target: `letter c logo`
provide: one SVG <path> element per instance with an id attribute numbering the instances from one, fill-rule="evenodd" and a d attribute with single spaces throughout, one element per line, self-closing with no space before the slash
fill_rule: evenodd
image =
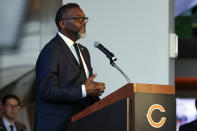
<path id="1" fill-rule="evenodd" d="M 152 112 L 157 109 L 162 112 L 165 112 L 165 110 L 161 105 L 157 104 L 153 104 L 149 109 L 146 116 L 150 125 L 156 128 L 160 128 L 161 127 L 165 124 L 166 120 L 166 117 L 162 117 L 160 121 L 158 122 L 153 121 L 152 118 Z"/>

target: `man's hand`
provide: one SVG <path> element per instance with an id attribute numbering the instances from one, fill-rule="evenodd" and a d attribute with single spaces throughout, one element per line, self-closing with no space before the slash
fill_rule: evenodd
<path id="1" fill-rule="evenodd" d="M 101 96 L 104 91 L 105 87 L 105 84 L 100 82 L 95 82 L 93 81 L 94 79 L 97 75 L 98 74 L 94 74 L 90 77 L 89 78 L 86 82 L 85 85 L 87 95 L 94 96 Z"/>

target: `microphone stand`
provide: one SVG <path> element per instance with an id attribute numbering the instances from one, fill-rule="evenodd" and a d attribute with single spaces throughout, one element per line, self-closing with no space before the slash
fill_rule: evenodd
<path id="1" fill-rule="evenodd" d="M 124 73 L 122 69 L 120 69 L 120 67 L 116 65 L 116 64 L 111 58 L 110 60 L 110 64 L 118 70 L 120 71 L 123 76 L 124 76 L 128 83 L 132 83 L 131 82 L 128 76 Z"/>

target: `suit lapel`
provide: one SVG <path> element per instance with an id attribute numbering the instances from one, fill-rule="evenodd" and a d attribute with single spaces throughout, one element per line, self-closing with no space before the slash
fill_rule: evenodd
<path id="1" fill-rule="evenodd" d="M 79 44 L 79 47 L 84 59 L 88 69 L 90 75 L 91 73 L 92 68 L 91 70 L 91 64 L 89 60 L 88 59 L 89 56 L 88 55 L 85 51 L 87 49 L 83 49 L 85 48 L 83 47 Z"/>
<path id="2" fill-rule="evenodd" d="M 17 131 L 20 131 L 20 127 L 15 123 L 15 124 Z"/>
<path id="3" fill-rule="evenodd" d="M 64 55 L 65 53 L 66 58 L 72 66 L 73 64 L 81 68 L 81 67 L 73 54 L 68 46 L 61 37 L 57 34 L 55 38 L 58 42 L 58 44 L 63 48 L 61 48 L 63 52 Z M 87 58 L 87 53 L 86 55 L 85 50 L 79 43 L 79 47 L 85 61 L 88 69 L 90 74 L 91 71 L 91 68 L 89 60 Z M 75 69 L 73 65 L 72 68 L 73 66 L 73 70 L 75 70 L 77 72 L 78 69 L 76 67 Z"/>
<path id="4" fill-rule="evenodd" d="M 75 57 L 68 46 L 61 37 L 57 34 L 56 37 L 57 41 L 58 39 L 58 43 L 62 48 L 61 49 L 63 53 L 66 57 L 65 59 L 67 59 L 70 64 L 73 65 L 73 64 L 77 66 L 79 66 L 79 64 Z M 77 69 L 73 67 L 75 66 L 72 66 L 75 71 Z"/>
<path id="5" fill-rule="evenodd" d="M 0 118 L 0 131 L 6 131 L 6 129 L 4 125 L 3 120 L 4 119 Z"/>
<path id="6" fill-rule="evenodd" d="M 20 126 L 16 121 L 15 124 L 17 131 L 22 131 Z"/>

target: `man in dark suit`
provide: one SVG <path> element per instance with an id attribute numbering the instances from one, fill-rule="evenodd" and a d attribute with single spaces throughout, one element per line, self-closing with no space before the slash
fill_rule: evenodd
<path id="1" fill-rule="evenodd" d="M 180 126 L 179 131 L 197 131 L 197 119 L 191 122 Z M 197 108 L 197 98 L 195 102 L 196 110 Z"/>
<path id="2" fill-rule="evenodd" d="M 43 48 L 38 58 L 36 65 L 36 69 L 37 85 L 38 83 L 36 102 L 35 125 L 35 131 L 66 131 L 67 124 L 70 120 L 71 116 L 77 113 L 95 102 L 99 100 L 99 96 L 104 92 L 105 87 L 105 83 L 95 82 L 93 81 L 97 74 L 92 74 L 92 69 L 90 61 L 90 56 L 87 48 L 77 43 L 78 39 L 85 37 L 86 23 L 88 19 L 84 14 L 82 10 L 78 4 L 73 3 L 69 3 L 61 7 L 57 12 L 55 21 L 58 28 L 58 32 L 56 36 Z"/>
<path id="3" fill-rule="evenodd" d="M 0 118 L 0 131 L 25 131 L 27 130 L 26 126 L 22 123 L 16 120 L 16 118 L 21 108 L 20 103 L 20 102 L 19 98 L 15 95 L 7 95 L 2 99 L 3 111 L 3 116 L 4 117 Z"/>

